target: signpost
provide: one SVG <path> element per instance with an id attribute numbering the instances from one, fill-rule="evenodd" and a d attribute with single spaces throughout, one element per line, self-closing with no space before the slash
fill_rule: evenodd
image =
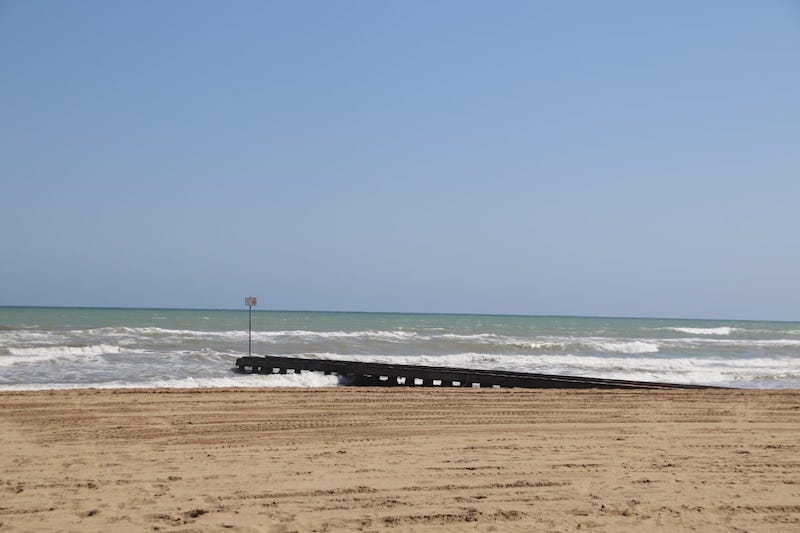
<path id="1" fill-rule="evenodd" d="M 251 354 L 251 350 L 252 328 L 252 307 L 256 305 L 257 301 L 256 297 L 249 296 L 245 298 L 245 304 L 249 309 L 249 323 L 248 346 L 248 356 L 252 355 Z"/>

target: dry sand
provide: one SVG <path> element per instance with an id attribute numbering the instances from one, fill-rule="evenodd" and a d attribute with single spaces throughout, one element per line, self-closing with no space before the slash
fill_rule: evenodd
<path id="1" fill-rule="evenodd" d="M 728 531 L 800 531 L 800 391 L 576 391 L 373 389 L 340 388 L 309 390 L 52 391 L 0 394 L 0 531 L 145 531 L 345 531 L 358 530 L 525 531 L 689 529 Z"/>

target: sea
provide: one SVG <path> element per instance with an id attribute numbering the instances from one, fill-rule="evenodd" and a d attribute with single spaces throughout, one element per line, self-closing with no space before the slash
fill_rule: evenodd
<path id="1" fill-rule="evenodd" d="M 235 371 L 235 360 L 251 351 L 253 355 L 278 355 L 312 358 L 508 370 L 567 375 L 763 389 L 800 388 L 800 322 L 586 317 L 315 312 L 246 310 L 66 308 L 0 307 L 0 390 L 23 390 L 92 388 L 280 387 L 341 387 L 338 377 L 312 373 L 281 375 L 240 374 Z"/>

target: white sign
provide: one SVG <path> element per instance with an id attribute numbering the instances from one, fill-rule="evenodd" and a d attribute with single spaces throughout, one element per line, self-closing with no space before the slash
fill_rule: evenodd
<path id="1" fill-rule="evenodd" d="M 257 301 L 256 297 L 246 297 L 245 300 L 245 305 L 249 307 L 256 306 Z"/>

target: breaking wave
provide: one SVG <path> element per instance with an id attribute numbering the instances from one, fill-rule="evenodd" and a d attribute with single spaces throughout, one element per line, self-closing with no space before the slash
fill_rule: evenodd
<path id="1" fill-rule="evenodd" d="M 710 328 L 675 327 L 664 328 L 666 329 L 683 333 L 698 335 L 730 335 L 736 328 L 725 326 L 722 327 Z"/>
<path id="2" fill-rule="evenodd" d="M 602 351 L 631 354 L 644 353 L 654 353 L 659 351 L 659 345 L 654 343 L 639 341 L 632 341 L 628 342 L 599 342 L 593 343 L 596 348 Z"/>
<path id="3" fill-rule="evenodd" d="M 13 355 L 24 356 L 60 355 L 97 355 L 120 352 L 120 347 L 112 345 L 101 344 L 90 346 L 46 346 L 23 348 L 8 348 L 9 353 Z"/>
<path id="4" fill-rule="evenodd" d="M 69 360 L 83 362 L 97 361 L 99 356 L 107 354 L 118 354 L 121 350 L 119 346 L 101 344 L 89 346 L 43 346 L 20 348 L 11 347 L 7 349 L 10 355 L 0 355 L 0 366 L 8 366 L 16 364 L 58 360 Z"/>
<path id="5" fill-rule="evenodd" d="M 283 340 L 290 338 L 307 340 L 312 339 L 357 339 L 403 341 L 419 336 L 416 332 L 403 330 L 389 331 L 321 331 L 299 330 L 288 330 L 284 331 L 252 331 L 252 339 L 266 342 Z M 239 340 L 248 338 L 248 330 L 215 331 L 175 329 L 168 329 L 156 327 L 111 327 L 86 330 L 89 335 L 130 336 L 161 337 L 173 337 L 207 339 Z M 80 333 L 79 330 L 72 333 Z"/>
<path id="6" fill-rule="evenodd" d="M 300 374 L 272 375 L 263 375 L 257 374 L 227 377 L 217 377 L 166 379 L 139 382 L 121 381 L 115 381 L 79 384 L 71 383 L 0 385 L 0 390 L 39 390 L 62 389 L 113 389 L 184 388 L 239 388 L 268 387 L 272 388 L 283 387 L 303 388 L 318 387 L 334 387 L 339 385 L 339 378 L 335 376 L 309 372 Z"/>

